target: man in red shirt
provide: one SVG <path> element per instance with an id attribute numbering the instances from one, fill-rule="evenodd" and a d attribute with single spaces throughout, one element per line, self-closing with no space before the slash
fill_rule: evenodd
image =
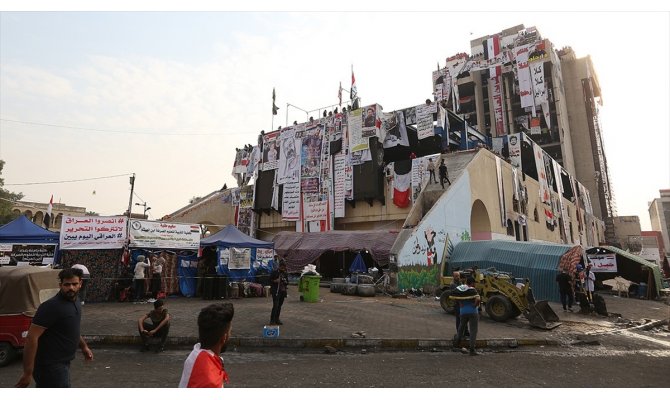
<path id="1" fill-rule="evenodd" d="M 180 388 L 223 388 L 224 384 L 228 382 L 228 376 L 224 369 L 224 363 L 219 354 L 225 351 L 227 342 L 230 337 L 234 310 L 233 303 L 222 303 L 218 304 L 212 304 L 202 309 L 198 316 L 199 341 L 184 363 L 184 367 L 179 385 Z"/>

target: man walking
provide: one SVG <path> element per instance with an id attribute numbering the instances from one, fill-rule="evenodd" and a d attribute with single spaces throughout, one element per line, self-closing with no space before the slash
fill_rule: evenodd
<path id="1" fill-rule="evenodd" d="M 228 381 L 228 376 L 224 368 L 224 361 L 219 354 L 226 351 L 227 343 L 231 335 L 232 321 L 234 314 L 234 308 L 232 303 L 223 303 L 219 304 L 212 304 L 202 309 L 198 316 L 199 343 L 195 344 L 193 350 L 185 361 L 183 370 L 179 385 L 180 388 L 223 388 Z"/>
<path id="2" fill-rule="evenodd" d="M 572 307 L 574 299 L 573 294 L 573 288 L 571 282 L 571 278 L 566 269 L 563 269 L 556 277 L 556 281 L 559 286 L 560 297 L 562 305 L 564 311 L 572 311 Z"/>
<path id="3" fill-rule="evenodd" d="M 429 184 L 432 183 L 437 183 L 436 177 L 435 174 L 435 165 L 433 162 L 432 158 L 429 158 L 429 160 L 427 168 L 429 172 Z"/>
<path id="4" fill-rule="evenodd" d="M 475 287 L 475 278 L 471 276 L 467 278 L 467 285 L 462 285 L 457 288 L 455 297 L 459 300 L 460 310 L 460 323 L 457 336 L 454 342 L 454 347 L 460 346 L 460 342 L 463 338 L 466 330 L 469 324 L 470 337 L 469 340 L 469 355 L 474 356 L 479 355 L 476 351 L 476 338 L 478 330 L 478 309 L 481 299 Z"/>
<path id="5" fill-rule="evenodd" d="M 39 306 L 29 328 L 23 353 L 23 373 L 15 387 L 27 387 L 34 378 L 37 388 L 70 388 L 70 363 L 75 357 L 76 349 L 80 348 L 86 360 L 92 360 L 94 355 L 80 334 L 81 310 L 81 305 L 77 298 L 81 283 L 82 272 L 80 269 L 68 268 L 63 270 L 58 274 L 60 290 L 56 295 Z"/>
<path id="6" fill-rule="evenodd" d="M 281 259 L 278 269 L 274 270 L 271 275 L 271 291 L 273 299 L 273 307 L 271 313 L 270 324 L 284 325 L 279 318 L 283 302 L 287 295 L 288 279 L 288 275 L 286 271 L 286 263 Z"/>
<path id="7" fill-rule="evenodd" d="M 463 284 L 461 275 L 459 271 L 454 271 L 452 275 L 453 279 L 452 283 L 450 286 L 450 290 L 452 294 L 457 294 L 456 289 Z M 459 302 L 457 301 L 455 302 L 456 308 L 456 334 L 457 336 L 460 325 L 460 309 Z M 465 337 L 469 337 L 470 335 L 466 325 L 466 327 L 464 334 Z"/>
<path id="8" fill-rule="evenodd" d="M 439 167 L 440 183 L 443 189 L 444 189 L 444 181 L 446 180 L 449 184 L 451 187 L 451 183 L 448 177 L 448 171 L 444 159 L 442 159 Z"/>

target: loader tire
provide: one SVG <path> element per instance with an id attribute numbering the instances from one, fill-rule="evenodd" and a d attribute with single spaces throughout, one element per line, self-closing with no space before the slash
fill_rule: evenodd
<path id="1" fill-rule="evenodd" d="M 16 350 L 10 343 L 6 342 L 0 342 L 0 367 L 3 367 L 9 364 L 13 361 L 17 354 Z"/>
<path id="2" fill-rule="evenodd" d="M 494 295 L 489 298 L 486 304 L 486 311 L 490 318 L 498 322 L 503 322 L 509 319 L 513 314 L 513 306 L 511 302 L 507 297 L 500 295 Z"/>
<path id="3" fill-rule="evenodd" d="M 456 301 L 452 299 L 449 299 L 449 295 L 451 294 L 451 290 L 447 290 L 443 291 L 440 297 L 440 304 L 444 311 L 449 314 L 455 314 L 456 310 Z"/>

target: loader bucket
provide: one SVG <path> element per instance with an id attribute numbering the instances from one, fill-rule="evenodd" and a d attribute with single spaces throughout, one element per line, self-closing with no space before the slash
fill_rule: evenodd
<path id="1" fill-rule="evenodd" d="M 540 301 L 533 304 L 529 304 L 529 309 L 526 316 L 532 326 L 535 327 L 548 330 L 553 329 L 560 325 L 559 318 L 557 314 L 551 308 L 546 300 Z"/>

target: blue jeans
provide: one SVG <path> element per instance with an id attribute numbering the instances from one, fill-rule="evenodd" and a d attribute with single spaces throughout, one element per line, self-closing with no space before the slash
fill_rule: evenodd
<path id="1" fill-rule="evenodd" d="M 37 388 L 70 388 L 70 365 L 69 361 L 64 363 L 60 363 L 38 366 L 34 366 L 33 375 Z"/>

